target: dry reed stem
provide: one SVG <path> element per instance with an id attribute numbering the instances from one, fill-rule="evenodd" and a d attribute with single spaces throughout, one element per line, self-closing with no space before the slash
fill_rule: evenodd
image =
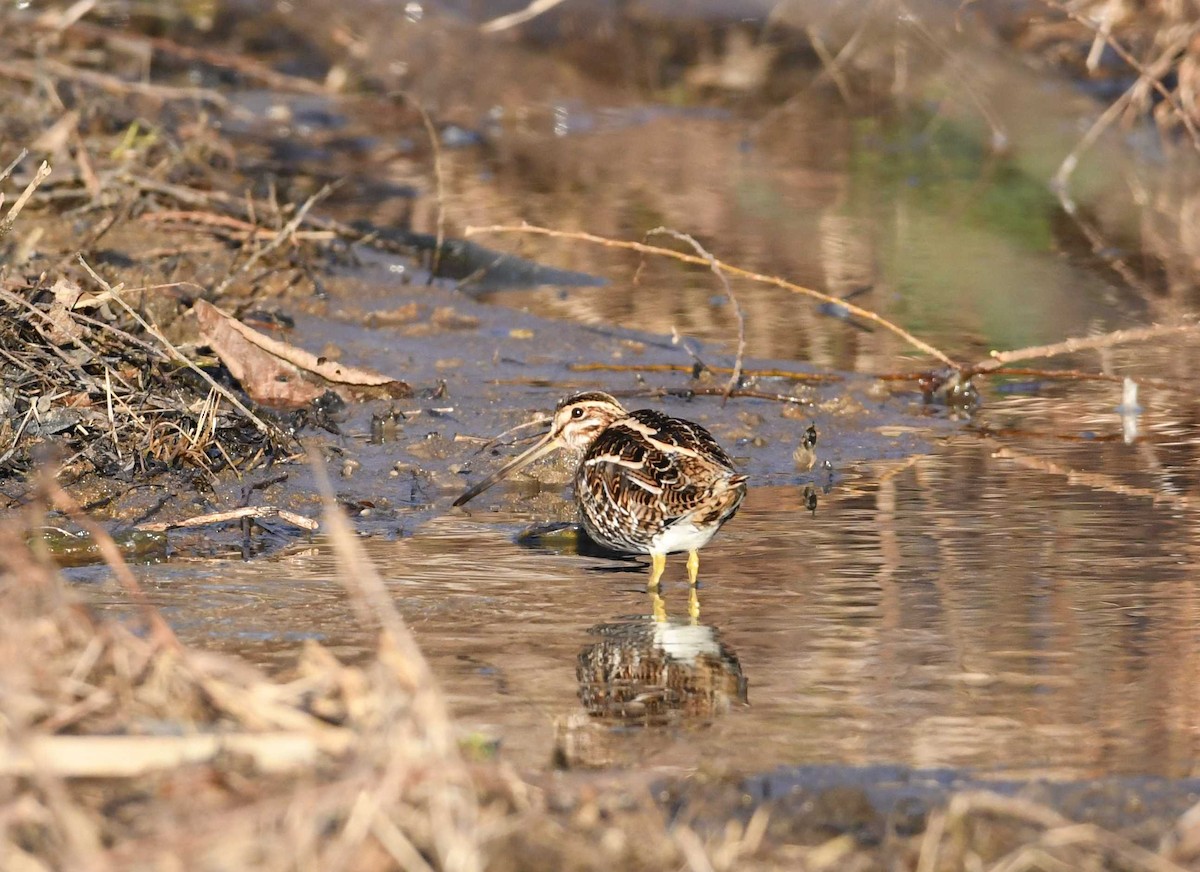
<path id="1" fill-rule="evenodd" d="M 706 851 L 703 843 L 693 829 L 685 825 L 674 827 L 670 832 L 673 841 L 682 854 L 690 872 L 715 872 L 714 867 Z"/>
<path id="2" fill-rule="evenodd" d="M 1077 846 L 1113 855 L 1122 861 L 1122 865 L 1147 872 L 1189 872 L 1185 868 L 1162 856 L 1154 853 L 1119 835 L 1093 824 L 1073 824 L 1051 829 L 1042 835 L 1038 843 L 1046 848 L 1053 848 Z"/>
<path id="3" fill-rule="evenodd" d="M 1118 330 L 1092 337 L 1075 337 L 1053 344 L 1023 348 L 1000 352 L 992 351 L 988 360 L 982 361 L 965 370 L 971 375 L 992 372 L 1013 361 L 1053 357 L 1078 351 L 1103 348 L 1180 333 L 1200 332 L 1200 322 L 1178 325 L 1154 325 L 1147 327 Z"/>
<path id="4" fill-rule="evenodd" d="M 1068 185 L 1082 155 L 1091 148 L 1107 128 L 1111 126 L 1149 83 L 1163 77 L 1174 65 L 1174 57 L 1187 46 L 1200 24 L 1196 24 L 1191 30 L 1174 40 L 1149 67 L 1143 69 L 1134 83 L 1106 108 L 1080 139 L 1078 143 L 1062 161 L 1051 182 L 1052 187 L 1058 194 L 1068 212 L 1074 212 L 1074 204 L 1066 197 Z"/>
<path id="5" fill-rule="evenodd" d="M 834 305 L 895 334 L 917 349 L 956 369 L 961 367 L 943 352 L 913 335 L 874 312 L 816 290 L 790 282 L 778 277 L 765 275 L 734 266 L 714 258 L 713 263 L 726 272 L 755 282 L 780 288 Z M 712 267 L 711 263 L 702 257 L 643 243 L 614 239 L 583 232 L 557 230 L 525 223 L 518 225 L 467 226 L 463 232 L 466 237 L 481 234 L 512 233 L 538 235 L 587 242 L 607 247 L 629 250 L 641 253 L 672 258 L 687 263 Z"/>
<path id="6" fill-rule="evenodd" d="M 93 10 L 99 0 L 78 0 L 66 9 L 61 11 L 47 11 L 37 18 L 38 24 L 48 28 L 59 34 L 76 23 Z"/>
<path id="7" fill-rule="evenodd" d="M 32 195 L 44 180 L 51 174 L 52 170 L 48 162 L 43 161 L 31 180 L 0 223 L 0 240 L 11 231 L 17 217 Z M 6 174 L 11 171 L 12 167 L 5 171 Z"/>
<path id="8" fill-rule="evenodd" d="M 411 696 L 410 717 L 421 732 L 442 782 L 434 790 L 429 802 L 434 841 L 442 870 L 449 872 L 479 872 L 483 865 L 478 844 L 478 810 L 473 787 L 459 754 L 448 709 L 431 670 L 389 594 L 386 587 L 338 505 L 326 469 L 315 451 L 310 450 L 309 457 L 325 508 L 323 524 L 342 568 L 339 576 L 361 617 L 382 627 L 380 660 Z M 365 838 L 385 801 L 395 797 L 407 763 L 399 753 L 392 753 L 376 785 L 359 796 L 363 807 L 346 822 L 334 852 L 347 857 L 357 841 Z"/>
<path id="9" fill-rule="evenodd" d="M 921 841 L 916 872 L 935 872 L 942 868 L 963 868 L 967 861 L 963 830 L 970 818 L 978 816 L 998 817 L 1041 828 L 1043 832 L 1033 845 L 1024 845 L 989 868 L 990 872 L 1028 868 L 1019 853 L 1034 848 L 1050 849 L 1076 846 L 1100 851 L 1120 858 L 1123 867 L 1152 872 L 1187 872 L 1167 858 L 1149 851 L 1121 836 L 1090 824 L 1075 823 L 1050 807 L 1019 797 L 1010 797 L 986 791 L 964 791 L 953 796 L 946 808 L 932 815 Z M 958 854 L 942 857 L 946 841 L 954 842 Z"/>
<path id="10" fill-rule="evenodd" d="M 480 31 L 486 33 L 494 33 L 515 27 L 541 15 L 559 5 L 564 0 L 533 0 L 526 7 L 516 12 L 504 15 L 491 20 L 480 25 Z"/>
<path id="11" fill-rule="evenodd" d="M 305 730 L 279 730 L 257 733 L 195 733 L 181 735 L 32 735 L 17 743 L 0 741 L 0 777 L 27 776 L 36 773 L 58 777 L 83 778 L 136 778 L 158 771 L 215 761 L 219 756 L 233 753 L 247 756 L 259 770 L 265 773 L 293 772 L 311 768 L 325 755 L 341 756 L 353 747 L 356 737 L 352 730 L 328 727 L 318 739 Z"/>
<path id="12" fill-rule="evenodd" d="M 436 229 L 434 254 L 431 263 L 429 283 L 433 281 L 437 274 L 440 265 L 445 236 L 444 172 L 439 137 L 430 117 L 422 104 L 406 92 L 401 92 L 404 99 L 415 107 L 420 116 L 429 141 L 432 153 L 435 182 Z"/>
<path id="13" fill-rule="evenodd" d="M 722 401 L 723 406 L 731 393 L 739 384 L 741 377 L 746 344 L 745 333 L 745 317 L 738 301 L 732 290 L 728 280 L 713 255 L 709 252 L 692 236 L 669 228 L 660 226 L 649 231 L 645 238 L 658 234 L 665 234 L 691 245 L 696 252 L 708 262 L 710 268 L 720 281 L 727 296 L 734 308 L 738 326 L 738 340 L 735 361 Z"/>
<path id="14" fill-rule="evenodd" d="M 320 526 L 317 521 L 287 510 L 272 506 L 251 506 L 231 510 L 205 514 L 176 521 L 141 524 L 134 529 L 150 532 L 163 532 L 173 529 L 203 526 L 247 518 L 254 519 L 276 517 L 304 530 L 315 531 Z"/>
<path id="15" fill-rule="evenodd" d="M 0 172 L 0 183 L 9 177 L 16 167 L 28 154 L 28 149 L 22 148 L 15 159 Z M 0 195 L 0 204 L 3 203 L 2 195 Z"/>

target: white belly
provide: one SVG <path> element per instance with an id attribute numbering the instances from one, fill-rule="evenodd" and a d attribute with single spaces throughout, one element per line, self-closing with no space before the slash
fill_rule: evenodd
<path id="1" fill-rule="evenodd" d="M 665 529 L 651 540 L 650 552 L 663 554 L 697 550 L 701 548 L 710 541 L 718 529 L 718 525 L 712 524 L 702 528 L 685 521 L 681 521 Z"/>

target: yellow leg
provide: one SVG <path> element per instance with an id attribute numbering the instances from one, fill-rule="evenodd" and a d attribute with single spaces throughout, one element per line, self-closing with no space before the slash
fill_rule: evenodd
<path id="1" fill-rule="evenodd" d="M 665 554 L 657 554 L 651 553 L 652 568 L 650 578 L 648 582 L 648 588 L 655 591 L 658 587 L 659 581 L 665 569 L 666 559 Z"/>
<path id="2" fill-rule="evenodd" d="M 699 558 L 698 551 L 694 550 L 688 552 L 687 567 L 689 575 L 689 584 L 694 587 L 697 583 L 699 567 Z"/>
<path id="3" fill-rule="evenodd" d="M 652 602 L 652 610 L 653 618 L 656 622 L 663 623 L 667 621 L 665 602 L 658 592 L 657 588 L 653 588 L 648 591 Z"/>
<path id="4" fill-rule="evenodd" d="M 690 588 L 689 599 L 689 614 L 692 624 L 697 624 L 700 616 L 700 605 L 697 588 L 693 584 Z"/>

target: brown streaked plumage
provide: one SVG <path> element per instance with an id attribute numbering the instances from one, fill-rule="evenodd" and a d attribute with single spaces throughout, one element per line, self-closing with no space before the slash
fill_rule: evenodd
<path id="1" fill-rule="evenodd" d="M 698 552 L 736 512 L 746 492 L 746 476 L 734 471 L 732 460 L 703 426 L 652 410 L 626 411 L 616 399 L 604 392 L 592 391 L 569 396 L 558 404 L 548 433 L 542 440 L 459 497 L 453 505 L 462 505 L 489 487 L 537 459 L 563 447 L 580 457 L 574 478 L 576 498 L 587 534 L 597 542 L 616 551 L 650 554 L 652 562 L 650 586 L 655 588 L 665 567 L 665 554 L 687 551 L 690 582 L 695 584 L 698 573 Z"/>

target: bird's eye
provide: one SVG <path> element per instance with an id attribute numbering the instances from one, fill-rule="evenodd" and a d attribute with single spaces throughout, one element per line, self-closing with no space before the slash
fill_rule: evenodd
<path id="1" fill-rule="evenodd" d="M 583 410 L 581 407 L 577 407 L 572 410 L 572 417 L 576 419 L 583 417 Z"/>

